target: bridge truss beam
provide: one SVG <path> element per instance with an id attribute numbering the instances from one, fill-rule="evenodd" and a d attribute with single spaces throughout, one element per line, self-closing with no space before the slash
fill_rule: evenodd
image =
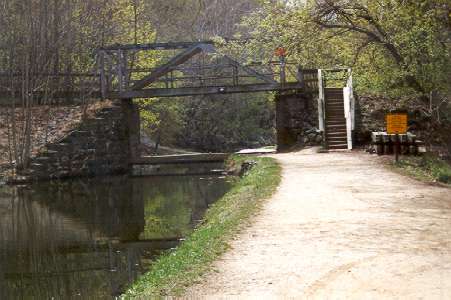
<path id="1" fill-rule="evenodd" d="M 108 94 L 108 98 L 117 99 L 147 98 L 160 97 L 171 97 L 194 96 L 214 95 L 223 94 L 251 93 L 256 92 L 284 91 L 297 90 L 302 90 L 304 86 L 300 83 L 287 83 L 283 85 L 277 83 L 275 84 L 270 84 L 264 83 L 262 84 L 246 84 L 234 86 L 195 87 L 169 88 L 154 88 L 138 90 L 132 90 L 121 92 L 113 92 Z"/>

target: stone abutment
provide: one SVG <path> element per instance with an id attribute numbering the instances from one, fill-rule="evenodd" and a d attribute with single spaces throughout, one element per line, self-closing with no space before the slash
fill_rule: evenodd
<path id="1" fill-rule="evenodd" d="M 94 116 L 87 117 L 73 130 L 57 142 L 49 144 L 32 160 L 28 169 L 22 171 L 19 175 L 29 180 L 45 180 L 119 174 L 130 172 L 130 162 L 139 156 L 140 134 L 140 124 L 139 111 L 131 99 L 113 102 L 111 105 L 96 112 Z"/>

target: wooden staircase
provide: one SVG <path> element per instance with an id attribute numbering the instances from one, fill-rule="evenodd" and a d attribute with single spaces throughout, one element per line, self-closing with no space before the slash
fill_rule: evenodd
<path id="1" fill-rule="evenodd" d="M 343 150 L 348 149 L 346 120 L 345 116 L 344 105 L 343 88 L 325 88 L 325 138 L 326 144 L 328 149 L 335 150 Z"/>

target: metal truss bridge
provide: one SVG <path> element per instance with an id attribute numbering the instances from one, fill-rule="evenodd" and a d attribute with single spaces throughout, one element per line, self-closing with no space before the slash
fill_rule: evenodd
<path id="1" fill-rule="evenodd" d="M 63 73 L 47 74 L 43 73 L 31 74 L 36 80 L 45 82 L 46 90 L 37 88 L 33 89 L 33 96 L 37 98 L 46 97 L 56 99 L 60 98 L 109 99 L 123 99 L 190 96 L 275 91 L 318 92 L 318 71 L 314 69 L 303 69 L 286 61 L 282 55 L 279 60 L 266 63 L 257 62 L 247 63 L 242 63 L 227 55 L 222 54 L 217 51 L 213 42 L 177 42 L 170 43 L 135 44 L 131 45 L 115 45 L 97 50 L 97 66 L 95 71 L 90 73 Z M 23 87 L 18 79 L 23 78 L 23 74 L 2 72 L 0 76 L 0 98 L 20 98 L 23 93 Z M 155 68 L 145 67 L 151 65 L 151 61 L 157 62 Z"/>

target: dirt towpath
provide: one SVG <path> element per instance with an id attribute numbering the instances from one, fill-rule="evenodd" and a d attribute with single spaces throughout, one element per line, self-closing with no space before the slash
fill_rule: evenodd
<path id="1" fill-rule="evenodd" d="M 451 189 L 430 186 L 402 176 L 387 169 L 371 156 L 361 153 L 339 153 L 319 154 L 307 150 L 298 153 L 274 155 L 283 167 L 283 180 L 277 193 L 266 204 L 254 223 L 242 232 L 231 245 L 231 249 L 214 265 L 214 269 L 202 282 L 189 290 L 186 296 L 196 298 L 277 298 L 324 299 L 451 299 Z"/>

